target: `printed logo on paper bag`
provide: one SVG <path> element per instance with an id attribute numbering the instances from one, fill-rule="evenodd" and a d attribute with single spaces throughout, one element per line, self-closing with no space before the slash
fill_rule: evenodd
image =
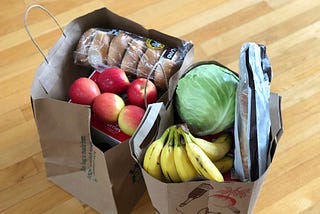
<path id="1" fill-rule="evenodd" d="M 240 210 L 236 207 L 237 199 L 247 197 L 250 193 L 250 189 L 244 189 L 241 187 L 234 188 L 230 187 L 225 187 L 225 189 L 215 191 L 215 192 L 211 191 L 214 189 L 212 185 L 207 183 L 202 183 L 192 190 L 187 196 L 185 200 L 180 203 L 178 207 L 175 208 L 178 213 L 184 214 L 183 208 L 188 206 L 188 204 L 195 203 L 198 198 L 203 197 L 207 197 L 207 199 L 214 199 L 209 201 L 218 209 L 216 210 L 211 210 L 207 207 L 199 208 L 196 213 L 199 214 L 221 214 L 226 212 L 220 211 L 225 209 L 232 213 L 240 213 Z M 214 193 L 212 194 L 204 194 L 209 191 Z"/>
<path id="2" fill-rule="evenodd" d="M 85 172 L 86 173 L 88 178 L 93 181 L 97 181 L 95 174 L 95 163 L 96 153 L 93 149 L 92 144 L 91 142 L 88 149 L 87 147 L 87 143 L 86 138 L 85 136 L 81 136 L 81 166 L 80 170 Z"/>

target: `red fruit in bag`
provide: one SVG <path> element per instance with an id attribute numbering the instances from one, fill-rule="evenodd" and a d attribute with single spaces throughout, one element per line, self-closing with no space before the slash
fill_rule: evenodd
<path id="1" fill-rule="evenodd" d="M 135 132 L 143 117 L 145 113 L 145 111 L 143 108 L 133 105 L 128 105 L 121 109 L 118 119 L 118 123 L 121 130 L 121 131 L 130 136 L 132 136 L 134 132 Z"/>
<path id="2" fill-rule="evenodd" d="M 114 93 L 119 95 L 125 92 L 129 86 L 130 83 L 126 74 L 123 70 L 117 67 L 110 67 L 112 68 L 108 68 L 101 72 L 97 79 L 97 83 L 102 92 L 107 92 Z"/>
<path id="3" fill-rule="evenodd" d="M 92 107 L 92 109 L 94 113 L 102 122 L 111 123 L 116 123 L 118 119 L 119 114 L 121 110 L 125 105 L 124 101 L 123 100 L 119 95 L 112 93 L 111 93 L 105 92 L 107 93 L 103 93 L 95 98 Z"/>
<path id="4" fill-rule="evenodd" d="M 79 77 L 81 78 L 76 79 L 71 85 L 68 92 L 69 97 L 71 100 L 71 102 L 81 104 L 87 105 L 91 105 L 96 97 L 101 94 L 100 90 L 97 84 L 92 80 L 88 78 L 84 77 Z"/>
<path id="5" fill-rule="evenodd" d="M 158 94 L 157 89 L 153 82 L 150 81 L 145 78 L 138 78 L 131 82 L 129 87 L 127 91 L 128 99 L 129 103 L 133 105 L 136 105 L 142 108 L 146 108 L 145 102 L 145 98 L 146 96 L 147 104 L 150 104 L 156 102 Z"/>

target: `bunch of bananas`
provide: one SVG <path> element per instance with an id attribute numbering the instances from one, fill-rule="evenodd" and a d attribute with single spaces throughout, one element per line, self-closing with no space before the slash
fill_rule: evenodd
<path id="1" fill-rule="evenodd" d="M 231 148 L 232 144 L 232 135 L 227 133 L 221 134 L 213 143 L 200 138 L 194 137 L 187 129 L 184 125 L 174 125 L 167 128 L 160 138 L 151 143 L 147 149 L 144 157 L 143 168 L 152 176 L 164 182 L 183 182 L 200 176 L 219 182 L 223 182 L 224 180 L 222 173 L 229 171 L 233 166 L 233 158 L 227 155 Z"/>

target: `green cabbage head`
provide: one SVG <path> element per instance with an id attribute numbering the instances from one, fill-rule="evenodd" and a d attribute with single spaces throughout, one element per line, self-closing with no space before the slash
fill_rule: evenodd
<path id="1" fill-rule="evenodd" d="M 234 122 L 235 112 L 235 106 L 236 90 L 239 79 L 236 75 L 226 68 L 213 64 L 203 64 L 193 68 L 183 77 L 178 82 L 175 94 L 175 107 L 180 118 L 185 122 L 192 133 L 196 135 L 201 136 L 218 133 L 232 126 Z"/>

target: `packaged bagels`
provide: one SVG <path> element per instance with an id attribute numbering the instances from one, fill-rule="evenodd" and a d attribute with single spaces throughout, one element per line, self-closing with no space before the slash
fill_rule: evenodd
<path id="1" fill-rule="evenodd" d="M 187 41 L 184 46 L 176 47 L 170 47 L 165 44 L 159 42 L 152 39 L 137 35 L 126 31 L 114 29 L 91 28 L 83 33 L 74 52 L 74 60 L 75 64 L 86 66 L 91 66 L 97 70 L 112 66 L 117 66 L 124 70 L 128 76 L 133 78 L 140 77 L 152 79 L 157 87 L 164 90 L 168 88 L 168 82 L 171 76 L 179 69 L 183 62 L 185 55 L 189 49 L 189 44 Z"/>

